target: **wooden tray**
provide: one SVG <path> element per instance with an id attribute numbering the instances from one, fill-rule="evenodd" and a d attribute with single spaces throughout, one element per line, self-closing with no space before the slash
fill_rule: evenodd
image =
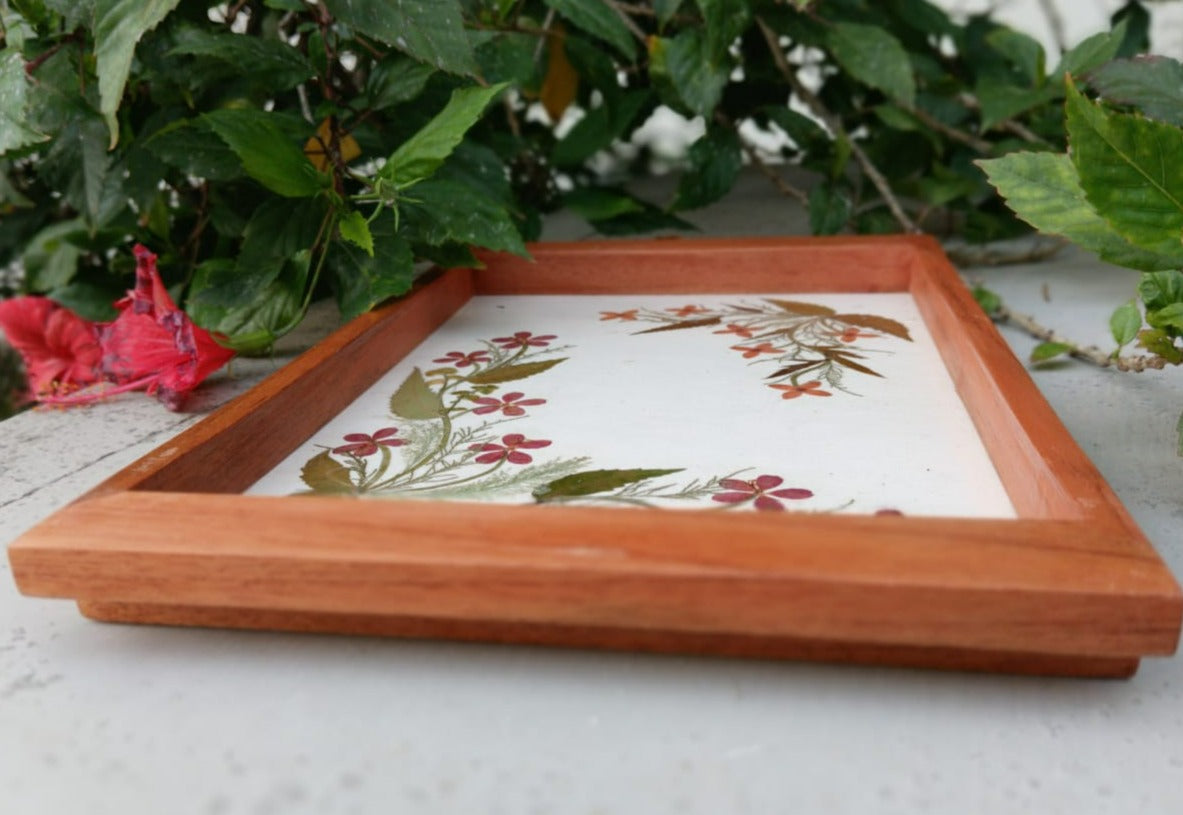
<path id="1" fill-rule="evenodd" d="M 86 616 L 108 621 L 332 632 L 879 663 L 962 669 L 1097 676 L 1131 676 L 1142 656 L 1174 653 L 1183 609 L 1179 587 L 1119 502 L 1056 417 L 931 239 L 914 237 L 848 239 L 673 240 L 534 245 L 534 262 L 488 255 L 486 269 L 439 272 L 398 301 L 352 322 L 262 383 L 28 532 L 8 549 L 14 577 L 25 594 L 75 599 Z M 1017 516 L 1009 519 L 516 505 L 243 494 L 476 295 L 752 295 L 820 292 L 910 292 Z"/>

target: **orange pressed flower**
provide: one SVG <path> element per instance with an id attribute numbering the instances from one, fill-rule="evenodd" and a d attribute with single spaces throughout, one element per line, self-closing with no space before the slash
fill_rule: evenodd
<path id="1" fill-rule="evenodd" d="M 861 338 L 878 338 L 878 334 L 863 332 L 855 327 L 848 327 L 839 333 L 839 331 L 827 332 L 832 336 L 836 336 L 842 343 L 852 343 Z"/>
<path id="2" fill-rule="evenodd" d="M 833 394 L 827 391 L 821 390 L 822 383 L 816 379 L 799 385 L 785 384 L 773 384 L 768 387 L 783 391 L 782 395 L 782 399 L 793 399 L 805 395 L 825 397 L 829 397 Z"/>
<path id="3" fill-rule="evenodd" d="M 734 334 L 746 339 L 752 338 L 753 332 L 751 328 L 732 323 L 727 325 L 725 329 L 711 332 L 715 334 Z"/>
<path id="4" fill-rule="evenodd" d="M 620 312 L 604 311 L 600 311 L 600 321 L 614 320 L 631 321 L 637 320 L 638 309 L 633 309 Z"/>
<path id="5" fill-rule="evenodd" d="M 756 346 L 731 346 L 732 350 L 742 351 L 744 359 L 749 359 L 757 356 L 762 353 L 776 354 L 780 354 L 782 349 L 777 348 L 768 342 L 763 342 Z"/>
<path id="6" fill-rule="evenodd" d="M 687 317 L 696 314 L 708 313 L 708 310 L 698 305 L 688 305 L 678 308 L 667 308 L 665 310 L 674 314 L 678 317 Z"/>

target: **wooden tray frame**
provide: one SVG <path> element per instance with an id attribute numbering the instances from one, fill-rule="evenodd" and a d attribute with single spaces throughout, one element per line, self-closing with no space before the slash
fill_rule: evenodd
<path id="1" fill-rule="evenodd" d="M 534 263 L 506 256 L 486 256 L 487 269 L 439 272 L 401 300 L 355 320 L 262 383 L 31 530 L 8 549 L 14 577 L 25 594 L 74 598 L 86 616 L 108 621 L 320 631 L 881 663 L 1028 673 L 1131 676 L 1142 656 L 1173 654 L 1179 634 L 1183 600 L 1175 580 L 965 289 L 935 242 L 921 237 L 830 239 L 670 240 L 534 245 Z M 350 498 L 245 496 L 239 495 L 402 358 L 474 294 L 806 293 L 823 291 L 911 291 L 1019 516 L 1017 520 L 807 515 L 372 501 L 362 505 Z"/>

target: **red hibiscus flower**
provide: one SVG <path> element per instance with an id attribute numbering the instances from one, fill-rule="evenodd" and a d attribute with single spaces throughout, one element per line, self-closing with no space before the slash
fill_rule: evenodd
<path id="1" fill-rule="evenodd" d="M 343 438 L 349 443 L 333 448 L 332 452 L 338 454 L 348 454 L 360 457 L 366 457 L 378 452 L 380 446 L 389 447 L 403 446 L 406 442 L 404 439 L 394 438 L 398 431 L 396 427 L 388 427 L 377 430 L 373 434 L 357 433 L 345 434 Z"/>
<path id="2" fill-rule="evenodd" d="M 456 351 L 448 352 L 444 357 L 435 359 L 434 358 L 433 362 L 453 365 L 457 368 L 472 366 L 478 363 L 490 361 L 489 352 L 481 350 L 472 352 L 466 354 L 462 352 Z"/>
<path id="3" fill-rule="evenodd" d="M 520 416 L 525 414 L 524 407 L 545 404 L 546 400 L 541 398 L 523 399 L 525 393 L 519 392 L 510 392 L 500 398 L 492 397 L 482 397 L 474 400 L 476 404 L 481 406 L 473 409 L 473 414 L 482 415 L 496 412 L 500 412 L 506 416 Z"/>
<path id="4" fill-rule="evenodd" d="M 532 346 L 537 347 L 545 347 L 552 341 L 557 338 L 556 335 L 535 335 L 528 331 L 519 331 L 508 337 L 493 338 L 493 342 L 498 344 L 504 349 L 519 348 L 523 348 Z"/>
<path id="5" fill-rule="evenodd" d="M 728 492 L 721 492 L 712 496 L 712 500 L 723 503 L 736 504 L 752 501 L 757 510 L 768 511 L 784 511 L 785 507 L 778 499 L 799 500 L 814 496 L 811 490 L 800 488 L 774 489 L 783 483 L 783 479 L 779 476 L 764 474 L 751 481 L 735 479 L 723 479 L 718 483 Z"/>
<path id="6" fill-rule="evenodd" d="M 178 410 L 189 393 L 202 381 L 234 356 L 234 352 L 216 343 L 208 331 L 195 325 L 172 301 L 156 269 L 156 255 L 140 244 L 133 249 L 137 262 L 135 288 L 116 305 L 121 311 L 115 321 L 101 329 L 100 340 L 103 350 L 102 371 L 119 386 L 105 393 L 142 389 L 156 396 L 170 410 Z"/>
<path id="7" fill-rule="evenodd" d="M 98 327 L 45 297 L 25 296 L 0 302 L 0 326 L 9 344 L 22 356 L 27 374 L 29 396 L 35 399 L 69 392 L 98 381 L 102 354 L 98 340 Z"/>
<path id="8" fill-rule="evenodd" d="M 503 436 L 500 444 L 493 443 L 475 444 L 471 445 L 469 449 L 480 451 L 481 454 L 475 457 L 475 462 L 483 464 L 490 464 L 505 461 L 515 464 L 528 464 L 533 460 L 531 456 L 520 451 L 524 449 L 537 449 L 549 446 L 552 442 L 548 440 L 527 440 L 524 435 L 515 433 Z"/>
<path id="9" fill-rule="evenodd" d="M 816 379 L 799 385 L 785 384 L 777 384 L 769 385 L 770 388 L 777 389 L 783 391 L 782 398 L 786 400 L 797 398 L 804 395 L 823 397 L 828 397 L 833 394 L 827 391 L 821 390 L 822 383 Z"/>

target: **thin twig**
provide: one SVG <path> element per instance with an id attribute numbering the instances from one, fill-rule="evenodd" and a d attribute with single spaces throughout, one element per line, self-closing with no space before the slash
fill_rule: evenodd
<path id="1" fill-rule="evenodd" d="M 895 219 L 906 232 L 917 233 L 919 229 L 900 204 L 886 179 L 855 140 L 851 138 L 839 117 L 832 113 L 816 95 L 806 87 L 788 61 L 780 45 L 778 34 L 761 18 L 757 17 L 757 22 L 779 70 L 794 92 L 817 117 L 821 119 L 834 134 L 847 142 L 854 157 L 867 177 L 879 192 Z"/>
<path id="2" fill-rule="evenodd" d="M 543 22 L 542 29 L 542 36 L 540 36 L 536 44 L 532 61 L 537 64 L 541 56 L 543 48 L 550 34 L 555 15 L 554 9 L 550 7 Z"/>
<path id="3" fill-rule="evenodd" d="M 989 154 L 993 152 L 993 145 L 989 142 L 959 129 L 946 124 L 925 111 L 917 107 L 912 107 L 907 110 L 926 126 L 943 134 L 955 141 L 962 143 L 983 154 Z"/>
<path id="4" fill-rule="evenodd" d="M 960 267 L 977 266 L 999 266 L 1042 261 L 1053 256 L 1068 244 L 1065 238 L 1046 238 L 1035 242 L 1031 246 L 1011 251 L 987 246 L 980 247 L 964 246 L 944 246 L 945 253 L 954 264 Z"/>
<path id="5" fill-rule="evenodd" d="M 629 10 L 625 5 L 614 0 L 609 0 L 611 6 L 626 26 L 638 41 L 642 43 L 646 43 L 647 37 L 645 33 L 629 15 Z"/>
<path id="6" fill-rule="evenodd" d="M 1041 324 L 1032 316 L 1015 312 L 1003 304 L 989 316 L 996 321 L 1011 324 L 1019 328 L 1034 338 L 1043 342 L 1062 344 L 1068 348 L 1067 355 L 1103 368 L 1111 367 L 1119 371 L 1139 373 L 1149 369 L 1161 370 L 1170 364 L 1167 359 L 1158 355 L 1116 356 L 1107 353 L 1095 345 L 1082 346 L 1072 340 Z"/>
<path id="7" fill-rule="evenodd" d="M 1047 144 L 1048 142 L 1023 125 L 1019 122 L 1012 119 L 1009 119 L 999 124 L 1002 128 L 1018 136 L 1028 142 L 1035 144 Z"/>

